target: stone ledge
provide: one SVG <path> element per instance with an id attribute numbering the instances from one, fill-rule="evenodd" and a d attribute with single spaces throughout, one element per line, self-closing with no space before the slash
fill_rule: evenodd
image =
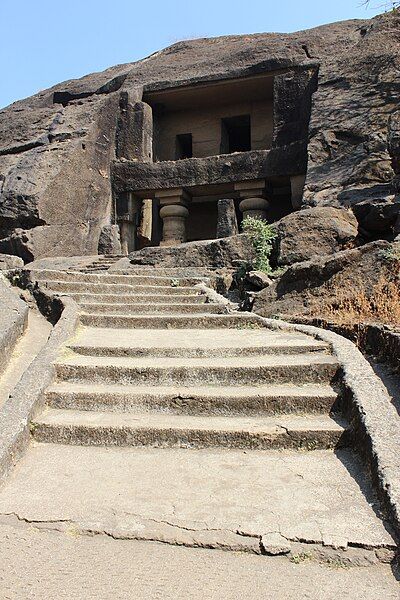
<path id="1" fill-rule="evenodd" d="M 385 387 L 363 355 L 352 342 L 333 332 L 306 325 L 293 324 L 279 320 L 270 319 L 254 314 L 261 322 L 269 328 L 286 331 L 298 331 L 327 342 L 331 345 L 334 353 L 341 365 L 341 379 L 344 389 L 344 405 L 345 415 L 352 425 L 355 432 L 354 440 L 355 448 L 363 458 L 370 472 L 374 487 L 393 527 L 398 542 L 400 538 L 400 421 Z"/>
<path id="2" fill-rule="evenodd" d="M 0 376 L 3 372 L 7 365 L 15 345 L 26 329 L 29 308 L 26 303 L 18 297 L 18 296 L 10 287 L 4 276 L 0 274 Z"/>
<path id="3" fill-rule="evenodd" d="M 306 172 L 307 163 L 307 145 L 305 141 L 300 141 L 281 147 L 272 149 L 213 156 L 202 158 L 192 158 L 175 161 L 165 161 L 150 163 L 127 161 L 115 161 L 112 165 L 112 176 L 114 191 L 119 194 L 127 191 L 138 192 L 146 192 L 146 198 L 152 195 L 158 190 L 182 187 L 187 188 L 227 184 L 233 184 L 234 182 L 261 179 L 276 176 L 288 176 Z"/>
<path id="4" fill-rule="evenodd" d="M 61 345 L 73 334 L 78 323 L 78 306 L 71 298 L 62 298 L 64 309 L 59 320 L 54 327 L 46 344 L 15 387 L 12 394 L 0 409 L 0 419 L 2 423 L 2 434 L 0 440 L 0 484 L 5 478 L 24 453 L 29 443 L 30 433 L 29 428 L 31 419 L 42 409 L 44 401 L 44 392 L 53 380 L 54 372 L 53 363 L 56 359 Z"/>

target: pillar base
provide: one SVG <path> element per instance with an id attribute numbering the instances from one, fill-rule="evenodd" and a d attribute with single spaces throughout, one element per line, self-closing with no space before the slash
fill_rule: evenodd
<path id="1" fill-rule="evenodd" d="M 243 214 L 243 218 L 249 217 L 256 218 L 263 220 L 266 220 L 268 205 L 269 207 L 269 203 L 266 199 L 258 197 L 259 198 L 246 198 L 240 202 L 239 207 Z"/>
<path id="2" fill-rule="evenodd" d="M 189 214 L 188 209 L 182 205 L 175 205 L 169 204 L 160 208 L 160 216 L 163 221 L 163 238 L 160 244 L 162 246 L 171 246 L 186 242 L 186 219 Z"/>

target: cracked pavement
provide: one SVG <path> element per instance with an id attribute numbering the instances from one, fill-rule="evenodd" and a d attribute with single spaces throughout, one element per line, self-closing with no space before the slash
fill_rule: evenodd
<path id="1" fill-rule="evenodd" d="M 395 545 L 389 531 L 377 514 L 377 503 L 356 457 L 349 451 L 344 450 L 333 453 L 329 451 L 300 452 L 286 451 L 201 450 L 194 452 L 180 449 L 80 447 L 33 443 L 0 492 L 0 516 L 17 515 L 20 520 L 62 530 L 72 530 L 89 533 L 105 533 L 117 538 L 156 540 L 188 546 L 205 546 L 261 553 L 261 538 L 269 532 L 279 533 L 287 542 L 313 543 L 344 548 L 350 547 L 394 549 Z"/>
<path id="2" fill-rule="evenodd" d="M 129 598 L 175 600 L 179 598 L 204 600 L 222 598 L 229 600 L 296 600 L 300 598 L 318 600 L 334 600 L 341 598 L 375 600 L 379 597 L 388 600 L 398 600 L 398 584 L 392 576 L 390 565 L 362 563 L 349 567 L 335 557 L 325 563 L 311 557 L 309 552 L 300 551 L 291 558 L 260 556 L 247 553 L 182 547 L 151 542 L 112 539 L 104 535 L 80 535 L 76 532 L 41 530 L 14 519 L 14 523 L 0 521 L 0 587 L 2 600 L 48 600 L 53 597 L 59 600 L 77 600 L 104 599 L 125 600 Z"/>

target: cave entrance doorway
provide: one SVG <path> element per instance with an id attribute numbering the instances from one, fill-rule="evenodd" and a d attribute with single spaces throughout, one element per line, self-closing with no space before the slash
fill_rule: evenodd
<path id="1" fill-rule="evenodd" d="M 236 152 L 245 152 L 251 150 L 251 128 L 250 115 L 243 115 L 231 117 L 221 119 L 221 154 L 228 154 Z"/>

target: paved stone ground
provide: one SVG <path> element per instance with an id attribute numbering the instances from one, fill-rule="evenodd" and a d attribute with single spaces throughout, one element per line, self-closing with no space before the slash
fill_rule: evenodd
<path id="1" fill-rule="evenodd" d="M 390 566 L 381 564 L 368 567 L 343 568 L 338 564 L 324 565 L 303 556 L 297 565 L 286 558 L 258 556 L 241 553 L 177 547 L 163 544 L 112 539 L 103 535 L 92 537 L 38 530 L 24 523 L 11 525 L 0 524 L 0 595 L 3 600 L 110 600 L 146 599 L 253 600 L 333 600 L 339 599 L 364 600 L 398 600 L 398 584 L 392 576 Z"/>
<path id="2" fill-rule="evenodd" d="M 239 541 L 230 534 L 237 531 L 254 536 L 280 531 L 286 538 L 328 543 L 332 539 L 341 544 L 347 543 L 378 548 L 385 545 L 394 546 L 393 540 L 374 510 L 374 497 L 357 461 L 350 451 L 278 451 L 208 450 L 88 447 L 33 443 L 28 453 L 17 466 L 0 493 L 0 515 L 15 513 L 19 518 L 34 521 L 69 522 L 72 527 L 108 532 L 116 536 L 142 536 L 148 539 L 160 539 L 188 543 L 218 543 L 235 547 Z"/>

